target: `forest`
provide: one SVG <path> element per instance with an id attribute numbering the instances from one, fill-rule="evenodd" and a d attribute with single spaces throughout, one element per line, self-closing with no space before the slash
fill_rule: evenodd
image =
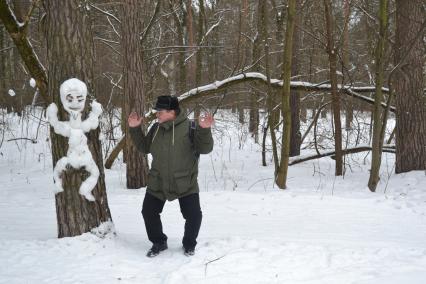
<path id="1" fill-rule="evenodd" d="M 373 194 L 385 179 L 383 164 L 392 155 L 389 175 L 402 176 L 407 173 L 426 170 L 426 2 L 422 0 L 226 0 L 124 0 L 120 1 L 94 0 L 0 0 L 0 149 L 6 156 L 12 143 L 39 143 L 44 137 L 39 129 L 50 128 L 46 118 L 48 105 L 54 103 L 58 106 L 57 115 L 62 122 L 71 119 L 61 102 L 60 86 L 67 79 L 78 78 L 88 86 L 88 97 L 82 118 L 88 118 L 94 101 L 100 103 L 102 110 L 99 120 L 84 136 L 100 175 L 92 192 L 95 200 L 84 199 L 76 189 L 90 176 L 89 169 L 66 167 L 63 177 L 63 191 L 54 195 L 58 238 L 79 236 L 113 220 L 107 195 L 107 176 L 110 170 L 122 163 L 125 187 L 129 190 L 144 188 L 147 184 L 150 157 L 136 150 L 130 137 L 127 118 L 132 111 L 145 117 L 142 128 L 146 133 L 156 119 L 152 109 L 160 95 L 175 95 L 189 118 L 195 119 L 202 114 L 211 113 L 215 118 L 214 136 L 221 141 L 231 131 L 238 149 L 243 149 L 247 139 L 259 149 L 249 157 L 256 165 L 250 165 L 250 171 L 267 171 L 271 176 L 270 188 L 284 192 L 288 189 L 289 177 L 306 164 L 331 160 L 333 178 L 351 178 L 354 169 L 363 163 L 367 170 L 360 183 Z M 69 140 L 51 129 L 46 136 L 53 168 L 67 153 Z M 30 120 L 33 126 L 31 131 L 22 131 Z M 22 128 L 20 137 L 13 134 L 14 128 Z M 263 177 L 246 188 L 264 182 Z M 210 170 L 217 184 L 216 169 Z M 236 180 L 231 178 L 234 190 L 238 187 Z M 208 168 L 210 163 L 200 163 Z"/>

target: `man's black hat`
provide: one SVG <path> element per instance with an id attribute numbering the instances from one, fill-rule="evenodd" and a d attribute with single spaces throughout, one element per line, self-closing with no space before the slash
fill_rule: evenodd
<path id="1" fill-rule="evenodd" d="M 162 96 L 157 97 L 157 100 L 154 108 L 153 109 L 158 111 L 161 110 L 178 110 L 179 108 L 179 103 L 177 97 L 166 95 Z"/>

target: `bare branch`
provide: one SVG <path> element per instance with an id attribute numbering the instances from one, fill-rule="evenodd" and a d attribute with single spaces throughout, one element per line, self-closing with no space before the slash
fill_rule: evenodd
<path id="1" fill-rule="evenodd" d="M 320 153 L 320 154 L 301 156 L 294 157 L 290 158 L 290 160 L 289 165 L 293 165 L 307 161 L 320 158 L 329 156 L 333 156 L 335 155 L 335 151 L 330 151 L 328 152 Z M 345 155 L 357 153 L 360 152 L 369 151 L 373 150 L 371 146 L 358 146 L 356 147 L 344 149 L 342 150 L 342 154 Z M 383 147 L 382 152 L 395 153 L 395 146 L 393 145 L 388 145 Z"/>
<path id="2" fill-rule="evenodd" d="M 90 4 L 91 7 L 100 12 L 103 14 L 107 15 L 107 16 L 112 18 L 117 21 L 117 22 L 121 24 L 121 21 L 114 15 L 109 12 L 106 11 L 101 9 L 96 6 L 92 4 Z"/>
<path id="3" fill-rule="evenodd" d="M 155 8 L 154 13 L 149 22 L 146 28 L 143 32 L 141 38 L 141 42 L 144 42 L 146 38 L 147 35 L 151 29 L 158 14 L 159 13 L 161 1 L 157 1 L 156 7 Z"/>

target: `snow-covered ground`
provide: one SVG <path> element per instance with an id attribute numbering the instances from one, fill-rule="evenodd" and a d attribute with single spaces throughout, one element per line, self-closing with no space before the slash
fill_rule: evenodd
<path id="1" fill-rule="evenodd" d="M 328 283 L 385 284 L 404 283 L 426 283 L 426 172 L 414 172 L 398 175 L 393 174 L 393 154 L 383 154 L 381 181 L 376 193 L 371 193 L 367 188 L 369 157 L 362 153 L 347 158 L 351 164 L 343 178 L 334 176 L 334 162 L 329 158 L 307 162 L 290 167 L 287 190 L 282 191 L 272 184 L 272 165 L 261 167 L 261 147 L 254 143 L 242 127 L 228 122 L 233 118 L 217 116 L 214 153 L 201 158 L 199 180 L 203 213 L 203 221 L 195 257 L 184 257 L 181 248 L 183 221 L 177 202 L 167 203 L 162 215 L 164 229 L 169 238 L 169 249 L 154 259 L 144 256 L 150 245 L 146 236 L 140 210 L 145 190 L 125 190 L 125 166 L 118 160 L 112 170 L 106 170 L 108 198 L 117 234 L 101 239 L 90 233 L 74 238 L 57 239 L 51 162 L 46 123 L 39 125 L 38 113 L 21 118 L 2 115 L 5 137 L 0 148 L 0 283 Z M 33 144 L 28 140 L 6 140 L 21 137 L 36 138 L 39 143 Z"/>

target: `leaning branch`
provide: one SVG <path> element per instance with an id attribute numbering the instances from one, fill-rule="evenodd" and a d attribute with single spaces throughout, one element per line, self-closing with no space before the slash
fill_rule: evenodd
<path id="1" fill-rule="evenodd" d="M 232 86 L 249 82 L 259 82 L 266 85 L 268 81 L 266 76 L 260 73 L 254 72 L 248 72 L 233 76 L 226 79 L 192 89 L 177 97 L 182 105 L 198 98 L 208 96 L 226 89 L 227 88 Z M 338 85 L 338 88 L 344 93 L 355 98 L 362 100 L 373 105 L 375 100 L 360 94 L 363 93 L 370 93 L 375 91 L 375 86 L 365 87 L 353 87 L 345 85 Z M 307 82 L 297 81 L 291 81 L 290 86 L 291 90 L 306 91 L 319 91 L 326 92 L 331 90 L 330 84 L 315 84 Z M 120 141 L 116 146 L 116 147 L 111 154 L 108 158 L 108 165 L 110 168 L 116 157 L 123 147 L 124 144 Z M 271 79 L 270 82 L 270 86 L 274 88 L 282 89 L 283 80 Z M 145 120 L 148 124 L 156 117 L 152 110 L 145 114 Z M 386 88 L 382 88 L 383 92 L 386 93 L 390 90 Z M 395 111 L 395 107 L 391 107 L 391 111 Z M 383 107 L 386 107 L 386 104 L 382 104 Z M 124 135 L 121 139 L 125 139 Z"/>
<path id="2" fill-rule="evenodd" d="M 250 82 L 258 82 L 264 84 L 268 83 L 267 77 L 264 74 L 256 72 L 250 72 L 246 73 L 243 73 L 230 77 L 226 79 L 192 89 L 179 96 L 179 100 L 183 102 L 191 99 L 196 96 L 198 98 L 210 95 L 210 94 L 218 92 L 234 85 Z M 346 85 L 342 85 L 338 84 L 338 89 L 343 93 L 373 105 L 375 100 L 361 94 L 364 93 L 371 93 L 375 91 L 375 86 L 361 87 L 354 87 Z M 309 91 L 328 92 L 332 89 L 330 84 L 314 84 L 309 82 L 299 81 L 291 81 L 290 86 L 291 90 L 300 91 Z M 271 87 L 281 89 L 283 85 L 283 80 L 271 79 Z M 385 94 L 389 92 L 388 88 L 382 88 L 382 90 Z M 395 111 L 395 107 L 391 107 L 391 111 Z M 385 109 L 386 104 L 382 103 L 382 105 Z"/>
<path id="3" fill-rule="evenodd" d="M 330 151 L 322 153 L 318 154 L 312 155 L 307 155 L 294 157 L 290 159 L 289 165 L 293 165 L 301 163 L 307 161 L 335 155 L 335 151 Z M 345 155 L 357 153 L 360 152 L 369 151 L 373 150 L 371 146 L 367 146 L 363 145 L 365 146 L 360 146 L 349 148 L 342 150 L 342 154 Z M 382 152 L 395 153 L 395 145 L 388 145 L 383 147 Z"/>

